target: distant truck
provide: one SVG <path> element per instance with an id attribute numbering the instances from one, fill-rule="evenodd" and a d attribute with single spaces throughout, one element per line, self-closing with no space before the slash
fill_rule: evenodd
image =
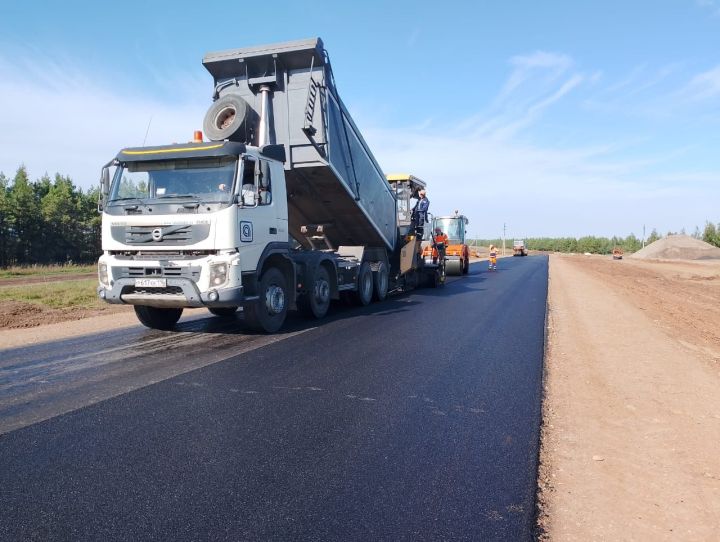
<path id="1" fill-rule="evenodd" d="M 528 253 L 523 239 L 515 239 L 513 245 L 513 256 L 527 256 Z"/>
<path id="2" fill-rule="evenodd" d="M 621 260 L 623 257 L 623 250 L 619 247 L 615 247 L 612 252 L 612 258 L 615 260 Z"/>
<path id="3" fill-rule="evenodd" d="M 320 38 L 206 54 L 202 62 L 214 79 L 213 100 L 202 125 L 209 142 L 198 131 L 191 143 L 123 149 L 103 168 L 101 182 L 102 239 L 103 253 L 98 262 L 98 296 L 109 303 L 132 304 L 141 323 L 150 328 L 170 329 L 177 323 L 185 307 L 204 307 L 217 316 L 231 316 L 242 306 L 246 323 L 257 331 L 274 333 L 282 327 L 289 309 L 296 308 L 314 319 L 326 316 L 331 300 L 346 296 L 361 306 L 386 297 L 391 290 L 442 284 L 440 267 L 423 261 L 421 246 L 407 212 L 424 183 L 415 177 L 389 183 L 338 95 L 328 56 Z"/>

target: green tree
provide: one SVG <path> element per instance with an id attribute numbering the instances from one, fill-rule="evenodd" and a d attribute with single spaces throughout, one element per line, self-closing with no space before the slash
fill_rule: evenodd
<path id="1" fill-rule="evenodd" d="M 660 236 L 655 228 L 654 227 L 646 241 L 646 244 L 650 244 L 660 239 Z"/>
<path id="2" fill-rule="evenodd" d="M 46 226 L 45 231 L 46 249 L 44 255 L 44 261 L 48 263 L 57 263 L 73 261 L 78 261 L 81 250 L 82 236 L 82 218 L 79 214 L 80 210 L 79 195 L 70 178 L 56 174 L 54 181 L 49 187 L 41 201 L 42 215 Z"/>
<path id="3" fill-rule="evenodd" d="M 34 189 L 29 181 L 26 168 L 23 164 L 18 168 L 9 193 L 9 201 L 14 217 L 13 229 L 14 247 L 14 264 L 38 263 L 38 257 L 43 251 L 42 233 L 43 227 L 39 203 Z"/>
<path id="4" fill-rule="evenodd" d="M 13 213 L 11 213 L 11 205 L 9 199 L 9 181 L 5 175 L 0 172 L 0 267 L 5 267 L 12 264 L 15 250 L 14 246 L 13 225 Z"/>
<path id="5" fill-rule="evenodd" d="M 642 248 L 641 241 L 632 233 L 622 241 L 622 247 L 624 251 L 629 253 L 636 252 Z"/>
<path id="6" fill-rule="evenodd" d="M 80 191 L 79 202 L 79 215 L 81 218 L 81 250 L 79 256 L 79 261 L 86 262 L 94 262 L 101 254 L 101 216 L 98 212 L 97 205 L 100 191 L 99 187 L 93 187 L 86 193 Z"/>
<path id="7" fill-rule="evenodd" d="M 703 231 L 702 240 L 715 246 L 720 247 L 720 236 L 716 227 L 714 223 L 707 221 L 705 227 Z"/>

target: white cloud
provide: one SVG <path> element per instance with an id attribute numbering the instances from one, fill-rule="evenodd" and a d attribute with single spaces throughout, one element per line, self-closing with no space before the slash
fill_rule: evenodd
<path id="1" fill-rule="evenodd" d="M 416 27 L 411 32 L 408 36 L 407 39 L 406 43 L 408 47 L 408 48 L 412 48 L 416 45 L 421 34 L 420 28 Z"/>
<path id="2" fill-rule="evenodd" d="M 365 135 L 379 162 L 386 170 L 412 172 L 428 182 L 432 213 L 448 214 L 457 208 L 471 218 L 470 232 L 481 237 L 499 236 L 504 222 L 508 224 L 508 236 L 613 235 L 627 235 L 632 232 L 639 233 L 643 222 L 662 231 L 693 227 L 717 215 L 713 202 L 720 199 L 720 172 L 684 173 L 680 171 L 657 178 L 650 173 L 654 166 L 663 164 L 665 156 L 625 159 L 614 158 L 617 146 L 577 147 L 555 149 L 508 140 L 502 141 L 470 132 L 447 131 L 436 126 L 433 130 L 420 131 L 380 128 L 365 130 Z M 439 137 L 437 133 L 452 134 Z"/>
<path id="3" fill-rule="evenodd" d="M 705 100 L 720 97 L 720 65 L 709 70 L 694 76 L 681 92 L 681 94 L 692 100 Z"/>
<path id="4" fill-rule="evenodd" d="M 0 82 L 0 117 L 3 121 L 0 136 L 0 171 L 11 177 L 20 164 L 25 164 L 32 179 L 40 178 L 44 173 L 69 175 L 77 185 L 86 188 L 97 183 L 100 167 L 124 147 L 143 144 L 148 124 L 152 118 L 146 144 L 154 144 L 190 140 L 193 129 L 200 129 L 209 93 L 205 87 L 200 97 L 191 95 L 193 89 L 199 92 L 190 77 L 186 83 L 175 82 L 180 90 L 170 97 L 145 94 L 141 90 L 128 92 L 127 85 L 114 89 L 111 84 L 122 76 L 92 78 L 70 62 L 45 61 L 41 64 L 24 60 L 9 62 L 0 58 L 0 71 L 4 75 Z"/>
<path id="5" fill-rule="evenodd" d="M 513 71 L 509 77 L 499 95 L 498 100 L 502 100 L 510 95 L 529 80 L 540 76 L 551 81 L 557 78 L 569 69 L 573 64 L 572 59 L 566 55 L 542 51 L 537 51 L 531 54 L 517 56 L 510 58 L 510 63 L 513 67 Z"/>
<path id="6" fill-rule="evenodd" d="M 711 15 L 715 17 L 720 17 L 720 2 L 717 0 L 696 0 L 696 3 L 699 7 L 710 11 Z"/>

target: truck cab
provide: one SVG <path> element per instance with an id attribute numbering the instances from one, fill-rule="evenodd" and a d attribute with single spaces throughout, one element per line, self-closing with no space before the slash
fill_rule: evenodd
<path id="1" fill-rule="evenodd" d="M 103 177 L 103 253 L 99 261 L 99 297 L 110 303 L 134 304 L 140 321 L 151 327 L 168 328 L 175 324 L 185 307 L 206 307 L 215 314 L 228 314 L 256 298 L 257 270 L 262 269 L 265 261 L 285 252 L 288 246 L 287 205 L 283 168 L 284 150 L 281 146 L 252 147 L 233 142 L 193 143 L 187 144 L 123 149 L 106 168 Z M 291 262 L 282 257 L 278 263 L 290 285 L 293 279 Z"/>
<path id="2" fill-rule="evenodd" d="M 515 239 L 513 243 L 513 256 L 527 256 L 528 253 L 523 239 Z"/>

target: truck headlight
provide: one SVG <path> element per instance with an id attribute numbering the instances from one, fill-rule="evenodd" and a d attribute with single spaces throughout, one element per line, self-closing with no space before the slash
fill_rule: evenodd
<path id="1" fill-rule="evenodd" d="M 100 283 L 104 286 L 109 287 L 109 280 L 107 264 L 105 263 L 98 263 L 98 278 Z"/>
<path id="2" fill-rule="evenodd" d="M 210 265 L 210 287 L 217 287 L 222 285 L 226 283 L 228 278 L 228 265 L 225 261 L 221 263 L 215 263 Z"/>

